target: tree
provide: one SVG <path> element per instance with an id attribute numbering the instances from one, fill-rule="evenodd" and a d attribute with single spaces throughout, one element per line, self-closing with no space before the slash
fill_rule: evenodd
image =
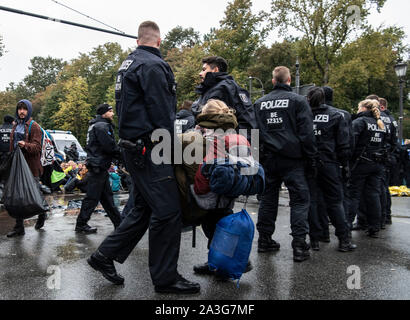
<path id="1" fill-rule="evenodd" d="M 372 5 L 376 5 L 378 11 L 383 6 L 386 0 L 272 0 L 272 26 L 278 28 L 281 34 L 286 34 L 292 27 L 303 35 L 303 39 L 307 44 L 307 48 L 321 74 L 323 86 L 329 82 L 331 74 L 330 69 L 339 52 L 348 41 L 349 37 L 356 28 L 354 22 L 359 22 L 358 31 L 365 29 L 368 17 Z"/>
<path id="2" fill-rule="evenodd" d="M 66 93 L 63 101 L 60 102 L 60 108 L 56 114 L 52 118 L 54 119 L 57 129 L 68 130 L 72 131 L 74 135 L 78 138 L 80 144 L 84 145 L 86 141 L 87 130 L 89 121 L 92 117 L 91 105 L 87 102 L 88 92 L 88 86 L 86 80 L 80 77 L 69 79 L 64 85 L 64 89 Z"/>
<path id="3" fill-rule="evenodd" d="M 185 48 L 181 51 L 177 49 L 170 50 L 167 56 L 167 60 L 174 72 L 176 83 L 177 81 L 177 91 L 178 103 L 181 104 L 186 100 L 195 100 L 197 96 L 195 92 L 195 88 L 200 82 L 199 73 L 203 64 L 201 64 L 202 59 L 206 54 L 202 46 L 197 45 L 192 48 Z"/>
<path id="4" fill-rule="evenodd" d="M 252 61 L 255 52 L 262 44 L 267 35 L 268 30 L 267 26 L 263 26 L 264 21 L 268 20 L 268 14 L 263 11 L 256 14 L 252 13 L 252 0 L 234 0 L 229 3 L 225 12 L 225 16 L 220 23 L 220 28 L 211 30 L 210 34 L 206 35 L 206 39 L 205 46 L 210 54 L 218 55 L 223 57 L 228 61 L 230 72 L 240 77 L 237 81 L 242 82 L 247 79 L 246 71 Z"/>
<path id="5" fill-rule="evenodd" d="M 394 67 L 398 57 L 398 47 L 402 51 L 409 50 L 402 44 L 405 37 L 403 30 L 393 27 L 382 29 L 381 27 L 375 30 L 369 28 L 356 40 L 345 46 L 341 51 L 334 63 L 330 85 L 335 88 L 335 100 L 340 107 L 348 110 L 352 108 L 356 111 L 357 103 L 368 95 L 375 93 L 382 97 L 386 98 L 390 103 L 391 109 L 395 110 L 398 103 L 397 79 L 395 74 Z"/>
<path id="6" fill-rule="evenodd" d="M 200 33 L 196 31 L 192 28 L 185 28 L 178 26 L 168 32 L 161 44 L 161 53 L 165 58 L 170 50 L 176 48 L 180 50 L 184 48 L 191 48 L 196 45 L 201 45 L 200 37 Z"/>
<path id="7" fill-rule="evenodd" d="M 45 58 L 44 57 L 36 56 L 30 60 L 31 64 L 29 69 L 32 73 L 25 77 L 23 81 L 28 90 L 32 92 L 32 96 L 43 91 L 50 85 L 56 82 L 57 76 L 66 64 L 62 59 L 53 58 L 49 56 Z"/>
<path id="8" fill-rule="evenodd" d="M 106 95 L 109 88 L 115 81 L 118 69 L 129 53 L 122 51 L 121 46 L 117 43 L 107 43 L 96 48 L 89 54 L 80 53 L 79 58 L 75 59 L 68 65 L 64 68 L 61 74 L 61 80 L 66 81 L 72 78 L 81 77 L 87 81 L 89 93 L 86 101 L 91 104 L 94 112 L 96 106 L 105 102 Z"/>
<path id="9" fill-rule="evenodd" d="M 5 48 L 3 43 L 3 39 L 1 35 L 0 36 L 0 57 L 3 56 L 4 52 L 4 48 Z"/>

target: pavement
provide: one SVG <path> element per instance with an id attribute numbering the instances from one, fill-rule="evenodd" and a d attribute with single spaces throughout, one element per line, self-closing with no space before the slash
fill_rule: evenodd
<path id="1" fill-rule="evenodd" d="M 385 300 L 410 299 L 410 198 L 393 198 L 393 224 L 383 231 L 379 239 L 371 239 L 361 231 L 353 231 L 353 241 L 359 246 L 355 252 L 341 253 L 337 251 L 338 242 L 333 234 L 329 244 L 321 243 L 321 251 L 311 253 L 311 259 L 302 263 L 293 262 L 291 245 L 289 209 L 287 195 L 282 193 L 276 231 L 273 238 L 281 244 L 281 250 L 276 253 L 257 253 L 258 234 L 256 230 L 250 259 L 254 267 L 252 271 L 243 275 L 239 283 L 233 281 L 221 282 L 210 276 L 201 276 L 193 274 L 192 265 L 207 261 L 206 239 L 201 228 L 197 228 L 196 248 L 192 248 L 192 232 L 182 232 L 181 247 L 178 270 L 187 279 L 201 283 L 201 293 L 194 295 L 167 295 L 154 293 L 148 269 L 148 239 L 146 234 L 124 264 L 116 264 L 118 272 L 125 277 L 125 285 L 115 286 L 89 267 L 86 260 L 113 229 L 109 219 L 100 210 L 93 214 L 90 224 L 98 228 L 98 233 L 93 235 L 79 235 L 74 232 L 77 210 L 65 210 L 69 200 L 79 200 L 80 195 L 56 195 L 47 199 L 52 208 L 43 230 L 37 231 L 33 228 L 36 219 L 26 221 L 26 233 L 24 237 L 9 239 L 5 236 L 15 223 L 4 210 L 0 212 L 0 300 L 189 300 L 375 300 Z M 258 202 L 251 198 L 247 204 L 247 209 L 255 223 L 257 219 Z M 116 195 L 117 204 L 121 207 L 125 204 L 128 194 Z M 239 211 L 244 207 L 244 202 L 237 202 L 235 209 Z"/>

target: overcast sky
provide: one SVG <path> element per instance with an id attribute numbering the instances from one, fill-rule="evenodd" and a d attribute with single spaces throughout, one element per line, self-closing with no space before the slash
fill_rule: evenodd
<path id="1" fill-rule="evenodd" d="M 124 49 L 136 46 L 134 39 L 112 35 L 21 15 L 0 10 L 0 32 L 7 52 L 0 59 L 0 90 L 4 90 L 10 82 L 19 83 L 29 72 L 30 59 L 35 56 L 51 56 L 55 58 L 61 58 L 68 61 L 75 58 L 81 53 L 88 53 L 94 48 L 107 42 L 119 42 Z M 136 35 L 139 23 L 146 20 L 152 20 L 158 23 L 164 35 L 175 26 L 180 25 L 186 28 L 191 27 L 203 34 L 207 33 L 211 27 L 218 27 L 220 20 L 224 17 L 224 13 L 228 0 L 146 0 L 142 1 L 138 0 L 56 0 L 120 30 L 128 34 Z M 50 0 L 0 0 L 0 6 L 8 7 L 52 17 L 94 26 L 106 29 L 106 27 L 84 17 L 61 6 Z M 410 20 L 408 16 L 410 9 L 410 0 L 388 0 L 380 15 L 375 10 L 369 19 L 372 25 L 377 26 L 381 24 L 403 26 L 406 34 L 410 35 Z M 269 11 L 271 0 L 253 0 L 254 12 L 262 10 Z M 271 33 L 268 40 L 271 44 L 277 38 L 275 33 Z"/>

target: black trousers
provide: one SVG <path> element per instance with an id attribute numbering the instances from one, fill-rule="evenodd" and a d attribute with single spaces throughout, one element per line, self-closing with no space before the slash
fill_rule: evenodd
<path id="1" fill-rule="evenodd" d="M 363 194 L 367 209 L 365 213 L 367 219 L 369 231 L 376 232 L 380 230 L 381 218 L 381 207 L 380 194 L 383 170 L 383 166 L 375 162 L 360 162 L 352 173 L 348 194 L 350 200 L 349 217 L 348 223 L 350 228 L 354 220 L 359 209 L 362 194 Z"/>
<path id="2" fill-rule="evenodd" d="M 261 197 L 258 215 L 257 229 L 260 235 L 272 236 L 275 230 L 275 224 L 278 212 L 279 194 L 282 182 L 284 182 L 289 191 L 290 201 L 290 214 L 292 235 L 294 239 L 305 239 L 307 234 L 309 233 L 308 214 L 310 202 L 310 197 L 308 185 L 305 176 L 304 166 L 302 161 L 283 157 L 278 155 L 266 155 L 262 162 L 265 170 L 265 191 Z"/>
<path id="3" fill-rule="evenodd" d="M 179 195 L 172 165 L 155 165 L 150 158 L 150 151 L 144 160 L 145 168 L 138 168 L 135 163 L 135 153 L 125 150 L 124 155 L 126 167 L 134 182 L 135 194 L 134 208 L 124 218 L 119 227 L 103 241 L 98 250 L 107 257 L 120 263 L 124 262 L 149 228 L 149 267 L 152 280 L 155 286 L 165 286 L 174 282 L 177 278 L 177 264 L 179 255 L 182 224 Z"/>
<path id="4" fill-rule="evenodd" d="M 119 210 L 117 208 L 114 203 L 113 197 L 113 193 L 109 181 L 109 175 L 106 170 L 102 170 L 98 172 L 94 169 L 90 168 L 88 180 L 88 186 L 86 196 L 83 201 L 79 215 L 77 219 L 77 226 L 84 226 L 90 220 L 91 216 L 98 204 L 100 202 L 115 227 L 118 227 L 121 221 Z"/>
<path id="5" fill-rule="evenodd" d="M 207 212 L 207 213 L 203 218 L 201 222 L 201 225 L 205 235 L 208 239 L 208 249 L 210 249 L 210 247 L 216 228 L 217 223 L 223 218 L 234 213 L 231 209 L 214 209 L 216 210 L 211 210 Z"/>
<path id="6" fill-rule="evenodd" d="M 318 240 L 323 234 L 322 224 L 325 220 L 326 212 L 329 217 L 331 222 L 336 228 L 335 234 L 340 239 L 348 239 L 348 226 L 343 204 L 343 188 L 339 164 L 335 163 L 326 162 L 318 166 L 318 174 L 316 179 L 308 179 L 311 198 L 311 202 L 309 212 L 309 225 L 310 231 L 309 233 L 311 240 Z M 323 208 L 318 207 L 318 194 L 322 195 L 326 210 L 322 212 Z"/>

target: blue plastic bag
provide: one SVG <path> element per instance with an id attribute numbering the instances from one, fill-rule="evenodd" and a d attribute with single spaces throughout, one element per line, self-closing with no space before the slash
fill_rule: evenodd
<path id="1" fill-rule="evenodd" d="M 247 211 L 244 208 L 243 210 L 223 218 L 218 222 L 210 248 L 208 256 L 208 263 L 210 270 L 214 270 L 222 277 L 239 281 L 247 266 L 252 247 L 255 227 L 253 222 Z"/>

